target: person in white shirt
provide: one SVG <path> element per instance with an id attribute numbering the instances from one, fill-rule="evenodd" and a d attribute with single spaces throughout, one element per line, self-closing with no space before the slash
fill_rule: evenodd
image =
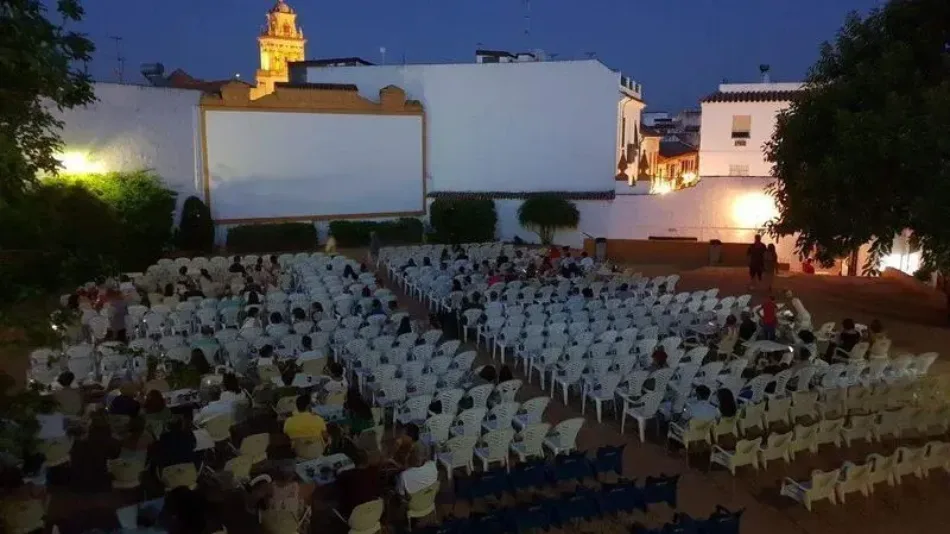
<path id="1" fill-rule="evenodd" d="M 402 495 L 412 495 L 430 486 L 438 481 L 438 469 L 436 463 L 430 460 L 428 461 L 417 455 L 410 459 L 410 467 L 403 471 L 399 476 L 397 487 L 397 491 Z"/>
<path id="2" fill-rule="evenodd" d="M 330 395 L 342 392 L 344 393 L 348 391 L 348 381 L 344 375 L 344 371 L 341 365 L 335 362 L 330 362 L 326 367 L 327 370 L 330 376 L 330 380 L 325 383 L 323 387 L 326 395 Z"/>
<path id="3" fill-rule="evenodd" d="M 813 327 L 810 313 L 807 310 L 800 299 L 796 297 L 794 297 L 791 291 L 787 291 L 785 296 L 791 300 L 791 306 L 794 311 L 794 320 L 793 331 L 796 332 L 803 330 L 811 330 Z"/>
<path id="4" fill-rule="evenodd" d="M 258 307 L 250 307 L 247 311 L 247 316 L 243 323 L 241 328 L 262 328 L 262 324 L 258 316 Z"/>
<path id="5" fill-rule="evenodd" d="M 716 419 L 719 414 L 719 409 L 708 400 L 711 393 L 708 387 L 701 385 L 695 388 L 696 399 L 687 403 L 685 411 L 683 415 L 684 420 L 691 420 L 708 421 Z"/>
<path id="6" fill-rule="evenodd" d="M 581 258 L 579 262 L 580 265 L 583 269 L 588 270 L 592 269 L 594 266 L 594 259 L 588 256 L 587 252 L 581 252 Z"/>

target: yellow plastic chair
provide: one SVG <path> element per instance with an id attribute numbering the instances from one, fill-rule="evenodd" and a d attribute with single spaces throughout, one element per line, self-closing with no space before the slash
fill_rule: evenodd
<path id="1" fill-rule="evenodd" d="M 170 491 L 175 488 L 183 486 L 193 489 L 197 486 L 198 473 L 193 463 L 183 463 L 166 467 L 161 472 L 161 479 L 166 491 Z"/>
<path id="2" fill-rule="evenodd" d="M 45 466 L 52 467 L 62 465 L 70 462 L 70 453 L 72 445 L 72 439 L 68 437 L 64 436 L 43 441 L 40 447 L 40 451 L 45 457 Z"/>
<path id="3" fill-rule="evenodd" d="M 11 534 L 25 534 L 45 528 L 46 503 L 40 499 L 18 500 L 0 500 L 0 523 L 4 528 L 4 532 Z"/>
<path id="4" fill-rule="evenodd" d="M 230 430 L 234 423 L 233 419 L 230 415 L 222 414 L 210 418 L 201 425 L 203 429 L 207 431 L 211 438 L 216 444 L 220 442 L 229 440 L 231 436 Z"/>
<path id="5" fill-rule="evenodd" d="M 412 519 L 420 519 L 436 513 L 435 500 L 440 488 L 440 482 L 435 483 L 415 493 L 409 495 L 409 499 L 407 505 L 407 517 L 411 531 Z"/>
<path id="6" fill-rule="evenodd" d="M 269 446 L 270 435 L 266 433 L 260 433 L 245 437 L 242 441 L 238 450 L 238 454 L 250 456 L 254 465 L 267 459 L 267 450 Z"/>
<path id="7" fill-rule="evenodd" d="M 107 468 L 112 478 L 112 488 L 121 490 L 137 488 L 140 484 L 141 473 L 145 470 L 145 461 L 137 460 L 119 458 L 107 461 Z"/>
<path id="8" fill-rule="evenodd" d="M 231 473 L 235 481 L 242 482 L 248 480 L 250 477 L 251 470 L 254 462 L 250 456 L 240 455 L 229 460 L 224 467 L 224 471 Z"/>
<path id="9" fill-rule="evenodd" d="M 322 457 L 324 455 L 325 445 L 322 439 L 318 438 L 300 438 L 292 440 L 293 448 L 298 461 L 303 460 L 310 460 Z"/>
<path id="10" fill-rule="evenodd" d="M 347 534 L 374 534 L 380 531 L 382 527 L 380 522 L 384 509 L 384 502 L 381 498 L 361 504 L 352 510 L 349 518 L 344 518 L 334 509 L 334 513 L 342 520 L 347 523 L 350 529 Z"/>

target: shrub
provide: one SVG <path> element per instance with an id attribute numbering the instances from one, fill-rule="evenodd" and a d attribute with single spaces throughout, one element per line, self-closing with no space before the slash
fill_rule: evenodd
<path id="1" fill-rule="evenodd" d="M 913 277 L 923 282 L 929 283 L 932 279 L 932 275 L 934 271 L 931 267 L 927 266 L 922 266 L 913 273 Z"/>
<path id="2" fill-rule="evenodd" d="M 490 199 L 456 199 L 438 198 L 430 206 L 430 221 L 433 228 L 432 240 L 439 243 L 469 243 L 494 241 L 497 221 L 497 215 L 494 201 Z"/>
<path id="3" fill-rule="evenodd" d="M 141 270 L 158 260 L 169 246 L 173 237 L 174 215 L 177 194 L 164 186 L 160 177 L 147 170 L 83 175 L 66 175 L 48 181 L 84 187 L 105 203 L 114 209 L 120 226 L 116 255 L 122 270 Z"/>
<path id="4" fill-rule="evenodd" d="M 342 220 L 332 221 L 329 226 L 330 232 L 336 240 L 339 247 L 359 247 L 368 246 L 370 242 L 370 234 L 375 231 L 382 245 L 412 244 L 422 242 L 423 224 L 419 219 L 411 218 L 401 218 L 393 221 L 358 221 Z"/>
<path id="5" fill-rule="evenodd" d="M 580 217 L 578 209 L 574 203 L 557 195 L 549 194 L 540 194 L 525 200 L 518 210 L 518 216 L 521 226 L 537 232 L 543 245 L 549 245 L 553 241 L 554 233 L 559 229 L 574 228 L 578 226 Z"/>
<path id="6" fill-rule="evenodd" d="M 228 229 L 226 244 L 229 252 L 242 253 L 253 253 L 295 251 L 311 250 L 317 246 L 317 234 L 315 226 L 308 222 L 287 222 L 289 223 L 242 225 L 236 226 Z"/>
<path id="7" fill-rule="evenodd" d="M 200 252 L 210 252 L 214 246 L 215 229 L 209 208 L 202 200 L 195 196 L 189 196 L 183 204 L 180 222 L 176 238 L 177 248 L 187 251 Z"/>

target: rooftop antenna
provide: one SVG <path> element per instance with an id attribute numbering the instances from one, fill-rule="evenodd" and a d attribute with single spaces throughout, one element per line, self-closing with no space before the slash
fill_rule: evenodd
<path id="1" fill-rule="evenodd" d="M 124 71 L 124 63 L 125 59 L 121 53 L 121 43 L 124 37 L 118 36 L 108 36 L 115 42 L 116 54 L 116 65 L 114 72 L 119 83 L 123 83 Z"/>
<path id="2" fill-rule="evenodd" d="M 531 22 L 531 7 L 530 0 L 523 0 L 524 10 L 524 33 L 526 44 L 530 44 Z"/>
<path id="3" fill-rule="evenodd" d="M 386 54 L 387 50 L 386 47 L 382 46 L 378 48 L 381 55 L 381 64 L 386 64 Z"/>

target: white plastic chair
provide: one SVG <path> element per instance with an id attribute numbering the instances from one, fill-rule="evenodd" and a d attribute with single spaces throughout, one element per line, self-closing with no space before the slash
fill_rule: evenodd
<path id="1" fill-rule="evenodd" d="M 739 440 L 736 444 L 734 451 L 728 451 L 717 445 L 714 445 L 710 456 L 710 463 L 722 465 L 728 469 L 734 477 L 736 472 L 736 468 L 745 465 L 751 465 L 757 470 L 759 469 L 758 454 L 761 444 L 761 436 L 751 440 Z"/>
<path id="2" fill-rule="evenodd" d="M 514 434 L 514 430 L 510 428 L 489 431 L 481 437 L 481 447 L 477 447 L 474 451 L 474 455 L 481 461 L 483 471 L 487 471 L 491 463 L 498 462 L 502 463 L 508 471 L 509 467 L 509 450 Z"/>
<path id="3" fill-rule="evenodd" d="M 833 504 L 837 504 L 835 490 L 840 474 L 840 468 L 827 472 L 813 471 L 809 481 L 801 482 L 786 478 L 780 491 L 781 495 L 789 497 L 804 504 L 807 510 L 811 512 L 813 503 L 826 498 Z"/>
<path id="4" fill-rule="evenodd" d="M 848 463 L 842 469 L 842 474 L 841 479 L 835 484 L 835 491 L 841 503 L 845 503 L 847 493 L 860 492 L 863 496 L 868 497 L 870 491 L 870 474 L 872 466 L 869 462 L 862 465 L 856 465 Z"/>
<path id="5" fill-rule="evenodd" d="M 759 458 L 764 468 L 767 467 L 767 462 L 771 460 L 783 459 L 787 464 L 791 460 L 789 451 L 789 447 L 793 438 L 793 431 L 781 434 L 777 433 L 769 433 L 766 443 L 759 448 Z"/>
<path id="6" fill-rule="evenodd" d="M 635 401 L 629 398 L 624 398 L 624 405 L 623 412 L 621 416 L 621 434 L 623 434 L 625 429 L 625 421 L 628 415 L 636 421 L 641 443 L 645 443 L 645 433 L 647 421 L 656 417 L 659 406 L 663 398 L 665 391 L 656 391 L 644 395 Z"/>
<path id="7" fill-rule="evenodd" d="M 465 467 L 468 474 L 472 474 L 474 452 L 475 446 L 478 440 L 478 435 L 463 435 L 450 438 L 436 455 L 436 461 L 446 469 L 448 481 L 452 481 L 453 473 L 456 468 Z"/>
<path id="8" fill-rule="evenodd" d="M 571 452 L 576 448 L 576 441 L 577 435 L 584 423 L 584 418 L 580 417 L 565 420 L 557 424 L 549 433 L 543 441 L 543 446 L 551 451 L 553 455 Z"/>
<path id="9" fill-rule="evenodd" d="M 530 425 L 541 423 L 543 419 L 543 414 L 551 400 L 547 397 L 543 396 L 539 396 L 530 399 L 522 403 L 519 410 L 512 419 L 512 423 L 515 428 L 521 430 Z"/>
<path id="10" fill-rule="evenodd" d="M 551 425 L 547 423 L 539 423 L 526 426 L 521 432 L 516 435 L 514 440 L 510 446 L 511 451 L 518 456 L 519 462 L 525 462 L 528 458 L 535 457 L 543 457 L 543 443 L 550 430 Z"/>

